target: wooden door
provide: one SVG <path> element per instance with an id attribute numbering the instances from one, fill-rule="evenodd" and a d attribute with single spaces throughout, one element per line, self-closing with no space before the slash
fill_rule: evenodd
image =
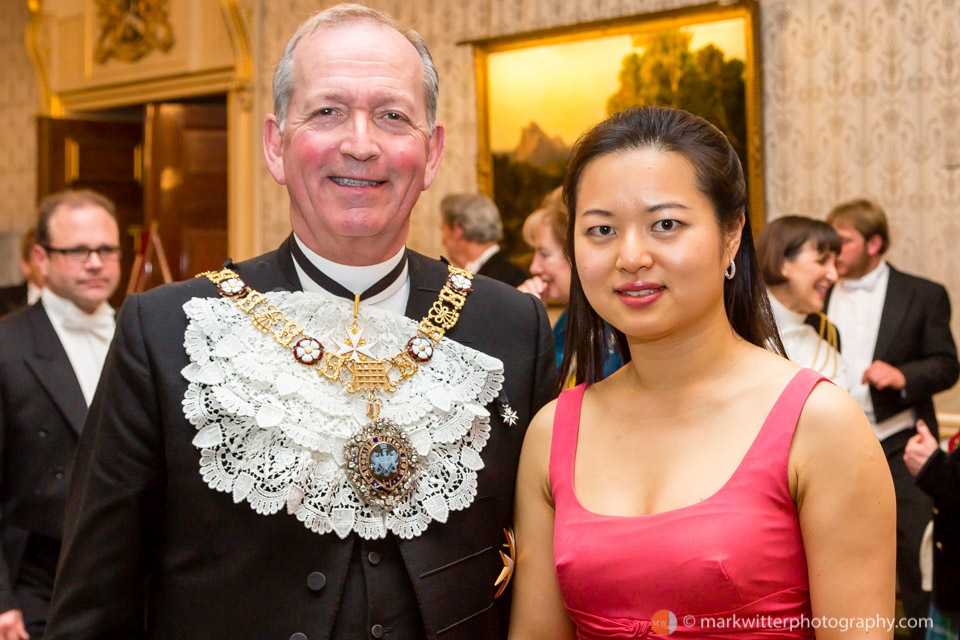
<path id="1" fill-rule="evenodd" d="M 163 103 L 146 105 L 146 138 L 147 176 L 145 186 L 145 221 L 148 225 L 155 220 L 159 223 L 159 232 L 174 280 L 187 279 L 204 270 L 219 269 L 227 254 L 227 120 L 225 104 L 196 104 Z M 155 268 L 147 283 L 148 287 L 159 283 L 159 271 Z"/>
<path id="2" fill-rule="evenodd" d="M 117 309 L 122 302 L 135 252 L 131 232 L 143 224 L 143 122 L 71 119 L 56 119 L 40 116 L 38 120 L 38 201 L 47 195 L 66 189 L 92 189 L 112 199 L 116 205 L 121 245 L 124 251 L 121 266 L 121 282 L 110 302 Z"/>

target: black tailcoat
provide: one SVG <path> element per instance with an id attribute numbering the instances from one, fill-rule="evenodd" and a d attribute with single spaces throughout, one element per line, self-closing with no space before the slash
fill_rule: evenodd
<path id="1" fill-rule="evenodd" d="M 4 287 L 0 287 L 0 316 L 10 313 L 27 305 L 28 299 L 28 287 L 26 282 L 16 285 Z"/>
<path id="2" fill-rule="evenodd" d="M 953 386 L 960 374 L 957 351 L 950 327 L 951 306 L 946 289 L 940 284 L 901 272 L 891 266 L 887 291 L 878 332 L 874 358 L 891 364 L 902 371 L 906 379 L 906 386 L 903 391 L 871 389 L 871 397 L 878 422 L 909 408 L 915 409 L 918 417 L 924 420 L 934 435 L 938 438 L 938 426 L 932 396 Z"/>
<path id="3" fill-rule="evenodd" d="M 286 512 L 265 516 L 208 487 L 199 474 L 199 451 L 191 442 L 197 431 L 185 420 L 181 404 L 188 384 L 180 372 L 190 362 L 182 346 L 187 320 L 181 306 L 192 297 L 217 297 L 216 287 L 204 277 L 129 296 L 119 316 L 117 332 L 80 443 L 68 509 L 66 531 L 47 640 L 139 638 L 209 640 L 231 638 L 321 640 L 328 638 L 338 609 L 352 604 L 339 601 L 355 539 L 313 533 Z M 495 402 L 491 406 L 491 438 L 481 454 L 486 465 L 478 474 L 478 495 L 469 509 L 451 513 L 446 524 L 432 523 L 420 537 L 397 542 L 429 638 L 473 640 L 504 638 L 509 594 L 494 601 L 504 528 L 511 525 L 516 469 L 525 426 L 534 413 L 555 395 L 556 375 L 551 332 L 543 306 L 532 297 L 480 276 L 448 337 L 504 361 L 506 398 L 519 414 L 518 426 L 505 425 Z M 252 288 L 262 292 L 300 289 L 286 242 L 280 249 L 233 267 Z M 411 290 L 406 315 L 417 320 L 425 315 L 447 278 L 446 265 L 411 252 L 409 262 Z M 278 358 L 290 356 L 278 347 Z"/>
<path id="4" fill-rule="evenodd" d="M 0 612 L 24 606 L 14 594 L 13 587 L 23 570 L 37 558 L 23 555 L 28 546 L 42 539 L 45 546 L 53 546 L 61 539 L 70 470 L 87 406 L 72 366 L 42 304 L 38 303 L 0 319 L 0 469 L 0 608 Z M 53 587 L 51 575 L 48 588 Z"/>
<path id="5" fill-rule="evenodd" d="M 483 264 L 477 272 L 478 275 L 483 275 L 507 284 L 511 286 L 516 287 L 523 283 L 528 277 L 525 272 L 511 261 L 502 250 L 498 250 Z"/>
<path id="6" fill-rule="evenodd" d="M 936 450 L 916 476 L 917 485 L 932 497 L 934 503 L 933 589 L 933 600 L 940 612 L 960 617 L 960 446 L 949 456 L 941 450 Z"/>

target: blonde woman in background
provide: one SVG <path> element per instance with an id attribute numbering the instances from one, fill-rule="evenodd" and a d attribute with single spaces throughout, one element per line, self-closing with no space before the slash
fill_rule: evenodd
<path id="1" fill-rule="evenodd" d="M 571 266 L 564 249 L 567 232 L 567 213 L 562 201 L 561 186 L 545 195 L 539 209 L 530 214 L 525 221 L 522 229 L 524 239 L 535 251 L 530 268 L 531 278 L 521 284 L 518 289 L 536 296 L 545 304 L 552 301 L 567 307 L 570 295 Z M 566 346 L 567 309 L 565 309 L 554 324 L 553 331 L 557 368 L 561 367 Z M 604 361 L 603 376 L 609 375 L 621 367 L 624 362 L 609 331 L 607 355 Z M 571 387 L 574 380 L 572 374 L 568 380 L 561 380 L 561 388 Z M 575 345 L 571 345 L 571 351 L 575 351 Z"/>

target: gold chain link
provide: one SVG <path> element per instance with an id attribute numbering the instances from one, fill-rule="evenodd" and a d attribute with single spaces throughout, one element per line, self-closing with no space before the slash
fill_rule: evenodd
<path id="1" fill-rule="evenodd" d="M 418 370 L 420 364 L 403 349 L 394 356 L 380 360 L 375 360 L 355 351 L 356 359 L 352 361 L 349 356 L 330 353 L 325 348 L 323 360 L 317 363 L 317 373 L 328 379 L 341 382 L 351 395 L 361 390 L 371 394 L 376 391 L 394 392 L 400 382 L 413 376 Z M 272 335 L 277 343 L 287 349 L 296 349 L 294 339 L 308 337 L 301 326 L 286 317 L 282 310 L 268 301 L 263 294 L 248 287 L 235 271 L 225 268 L 218 271 L 205 271 L 195 277 L 206 277 L 217 286 L 222 296 L 233 301 L 236 307 L 251 317 L 252 324 L 263 333 Z M 471 289 L 473 273 L 448 264 L 448 279 L 426 316 L 418 324 L 417 333 L 427 337 L 438 344 L 445 334 L 456 325 L 461 310 Z M 468 281 L 465 291 L 455 290 L 450 283 L 453 276 L 460 276 Z M 234 279 L 235 294 L 226 293 L 219 285 Z M 389 374 L 395 368 L 401 378 L 395 380 L 390 378 Z"/>

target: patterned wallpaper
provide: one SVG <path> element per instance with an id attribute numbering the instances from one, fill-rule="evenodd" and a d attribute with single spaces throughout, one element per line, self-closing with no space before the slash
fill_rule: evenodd
<path id="1" fill-rule="evenodd" d="M 893 240 L 888 257 L 895 266 L 946 283 L 956 307 L 960 301 L 960 207 L 960 0 L 760 0 L 767 218 L 794 213 L 822 218 L 838 202 L 859 196 L 877 200 L 890 216 Z M 439 118 L 447 125 L 447 152 L 435 185 L 422 196 L 414 214 L 411 247 L 436 256 L 441 247 L 436 226 L 438 204 L 445 192 L 476 189 L 476 99 L 471 51 L 455 42 L 699 4 L 700 0 L 480 0 L 466 4 L 447 0 L 369 0 L 369 4 L 390 13 L 422 33 L 437 62 L 441 80 Z M 260 64 L 267 78 L 286 39 L 302 19 L 320 7 L 305 0 L 275 0 L 265 10 L 265 33 Z M 277 243 L 287 231 L 285 195 L 271 186 L 264 190 L 265 236 L 268 245 Z M 960 386 L 940 398 L 940 410 L 960 412 Z M 270 110 L 269 86 L 261 88 L 261 107 Z M 960 338 L 960 310 L 953 318 L 954 334 Z"/>
<path id="2" fill-rule="evenodd" d="M 876 199 L 891 218 L 893 240 L 889 258 L 896 266 L 946 283 L 956 307 L 960 302 L 960 219 L 955 215 L 960 209 L 960 0 L 760 0 L 767 213 L 771 218 L 793 213 L 822 217 L 837 201 L 862 196 Z M 444 193 L 476 189 L 476 110 L 472 52 L 456 42 L 700 4 L 703 0 L 477 0 L 467 3 L 450 0 L 367 0 L 370 5 L 386 11 L 419 31 L 430 45 L 441 76 L 439 117 L 447 127 L 447 151 L 435 185 L 422 196 L 414 214 L 411 246 L 432 256 L 440 252 L 437 209 Z M 34 189 L 36 93 L 22 41 L 27 19 L 26 1 L 0 2 L 0 113 L 4 125 L 0 133 L 0 232 L 22 229 L 28 222 Z M 271 109 L 270 88 L 273 66 L 287 38 L 307 15 L 334 2 L 310 0 L 244 0 L 254 26 L 257 73 L 263 78 L 256 97 L 257 121 Z M 289 232 L 286 195 L 262 171 L 262 249 L 272 248 Z M 960 412 L 960 389 L 945 395 L 940 409 Z M 960 337 L 960 312 L 954 314 L 954 334 Z"/>
<path id="3" fill-rule="evenodd" d="M 36 186 L 36 127 L 34 117 L 37 110 L 38 100 L 35 78 L 24 44 L 24 33 L 29 17 L 27 1 L 0 1 L 0 252 L 0 283 L 20 282 L 22 277 L 15 258 L 20 235 L 33 221 Z"/>

